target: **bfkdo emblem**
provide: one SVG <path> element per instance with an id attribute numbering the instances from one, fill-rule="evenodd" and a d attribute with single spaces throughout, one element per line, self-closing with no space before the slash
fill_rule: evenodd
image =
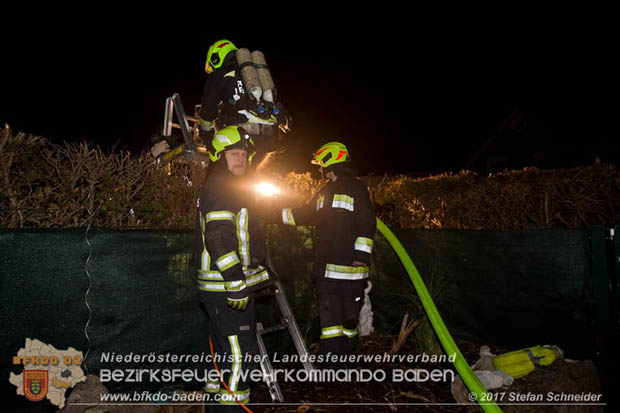
<path id="1" fill-rule="evenodd" d="M 48 392 L 48 370 L 23 370 L 23 388 L 25 396 L 28 400 L 35 401 L 40 401 L 44 399 Z"/>

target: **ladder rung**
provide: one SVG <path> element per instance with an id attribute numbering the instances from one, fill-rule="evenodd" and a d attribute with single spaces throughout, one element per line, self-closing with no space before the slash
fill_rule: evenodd
<path id="1" fill-rule="evenodd" d="M 282 323 L 284 324 L 279 324 L 271 327 L 265 328 L 263 330 L 261 334 L 267 334 L 273 332 L 282 330 L 287 328 L 287 324 L 286 324 Z"/>

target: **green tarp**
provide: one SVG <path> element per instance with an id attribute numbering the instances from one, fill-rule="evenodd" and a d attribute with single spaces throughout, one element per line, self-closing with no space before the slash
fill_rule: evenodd
<path id="1" fill-rule="evenodd" d="M 9 372 L 20 373 L 20 367 L 12 365 L 12 358 L 24 344 L 26 338 L 38 339 L 59 349 L 71 347 L 86 353 L 89 345 L 83 330 L 90 314 L 84 297 L 90 284 L 88 299 L 92 314 L 88 330 L 91 345 L 86 364 L 90 373 L 98 373 L 102 352 L 121 354 L 207 354 L 206 317 L 198 306 L 193 253 L 194 231 L 118 231 L 90 229 L 87 235 L 85 230 L 0 230 L 0 303 L 2 307 L 2 328 L 0 332 L 2 397 L 22 404 L 24 398 L 15 395 L 15 387 L 8 382 Z M 550 230 L 507 232 L 440 230 L 396 230 L 397 235 L 420 271 L 452 335 L 481 344 L 495 344 L 514 349 L 539 344 L 556 344 L 579 356 L 588 351 L 592 338 L 590 308 L 591 253 L 588 232 L 581 230 Z M 318 316 L 310 277 L 314 228 L 270 227 L 268 232 L 271 255 L 301 328 L 309 343 L 318 341 Z M 382 236 L 377 235 L 373 255 L 371 299 L 374 313 L 374 325 L 377 332 L 397 333 L 404 313 L 423 319 L 421 308 L 409 279 L 395 254 Z M 262 310 L 263 320 L 267 326 L 278 321 L 268 301 Z M 280 349 L 288 342 L 285 332 L 273 336 L 267 346 Z"/>

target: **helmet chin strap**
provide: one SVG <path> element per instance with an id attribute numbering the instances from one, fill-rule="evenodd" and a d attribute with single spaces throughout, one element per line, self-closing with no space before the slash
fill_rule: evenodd
<path id="1" fill-rule="evenodd" d="M 320 170 L 321 174 L 324 179 L 328 179 L 336 182 L 337 176 L 334 171 L 334 170 L 335 169 L 330 166 L 325 168 L 321 167 Z"/>

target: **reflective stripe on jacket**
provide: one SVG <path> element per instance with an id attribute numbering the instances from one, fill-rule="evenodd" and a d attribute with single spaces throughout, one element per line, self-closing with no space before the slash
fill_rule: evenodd
<path id="1" fill-rule="evenodd" d="M 281 211 L 282 224 L 295 225 L 316 224 L 317 240 L 315 250 L 313 273 L 315 277 L 339 280 L 356 280 L 367 278 L 369 274 L 369 264 L 374 244 L 374 236 L 376 228 L 376 219 L 368 191 L 364 183 L 355 177 L 345 173 L 337 172 L 337 180 L 329 182 L 319 190 L 309 203 L 299 208 L 285 208 Z M 355 261 L 367 264 L 363 266 L 352 266 Z"/>
<path id="2" fill-rule="evenodd" d="M 264 248 L 265 242 L 261 223 L 252 214 L 252 194 L 247 191 L 247 180 L 242 177 L 237 177 L 220 165 L 213 165 L 208 172 L 197 201 L 196 238 L 196 248 L 198 259 L 198 289 L 206 294 L 215 293 L 219 296 L 224 296 L 226 292 L 253 291 L 263 286 L 269 279 L 268 271 L 258 263 L 264 259 Z"/>

